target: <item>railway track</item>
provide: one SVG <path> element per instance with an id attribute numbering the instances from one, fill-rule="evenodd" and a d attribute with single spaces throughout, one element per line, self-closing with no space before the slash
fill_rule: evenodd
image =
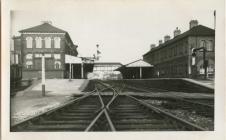
<path id="1" fill-rule="evenodd" d="M 44 113 L 13 126 L 11 126 L 11 131 L 16 132 L 25 132 L 30 131 L 34 132 L 43 131 L 205 131 L 206 129 L 191 123 L 187 121 L 177 117 L 143 101 L 134 97 L 125 95 L 120 95 L 120 91 L 122 91 L 124 87 L 113 87 L 109 85 L 102 83 L 98 83 L 94 91 L 90 93 L 76 99 L 65 105 L 48 112 Z"/>
<path id="2" fill-rule="evenodd" d="M 100 101 L 99 91 L 95 90 L 87 95 L 78 98 L 62 106 L 55 109 L 39 115 L 24 121 L 11 127 L 11 131 L 15 132 L 40 131 L 83 131 L 87 130 L 87 127 L 91 127 L 88 130 L 92 128 L 90 125 L 97 115 L 99 120 L 101 120 L 103 116 L 99 115 L 103 107 L 102 104 L 107 103 L 110 98 L 109 96 L 103 97 L 102 96 Z M 102 127 L 105 129 L 107 128 Z"/>
<path id="3" fill-rule="evenodd" d="M 147 103 L 166 111 L 171 113 L 177 116 L 187 120 L 190 122 L 194 123 L 203 127 L 209 130 L 214 130 L 213 126 L 214 118 L 214 101 L 213 99 L 205 98 L 187 98 L 180 96 L 175 96 L 177 95 L 171 96 L 163 96 L 163 92 L 169 92 L 165 90 L 161 91 L 161 89 L 151 88 L 147 89 L 147 88 L 142 89 L 135 86 L 132 86 L 124 85 L 128 92 L 129 91 L 135 91 L 148 93 L 152 96 L 145 96 L 133 95 L 133 97 L 135 97 Z M 121 86 L 118 84 L 114 84 L 113 82 L 113 85 L 117 86 Z M 161 92 L 159 93 L 161 93 L 160 95 L 156 94 L 157 93 Z M 150 93 L 155 93 L 154 96 Z"/>

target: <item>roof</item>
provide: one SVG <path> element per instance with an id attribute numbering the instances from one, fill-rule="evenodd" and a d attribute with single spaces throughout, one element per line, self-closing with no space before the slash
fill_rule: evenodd
<path id="1" fill-rule="evenodd" d="M 97 60 L 99 61 L 95 61 L 94 64 L 103 65 L 109 65 L 107 64 L 112 65 L 123 65 L 119 62 L 109 62 L 103 61 Z"/>
<path id="2" fill-rule="evenodd" d="M 125 65 L 125 67 L 152 67 L 152 65 L 146 62 L 141 59 L 135 61 Z"/>
<path id="3" fill-rule="evenodd" d="M 43 23 L 43 24 L 35 26 L 30 28 L 24 29 L 19 31 L 20 33 L 29 32 L 34 32 L 49 33 L 67 33 L 67 32 L 52 25 L 48 23 Z"/>
<path id="4" fill-rule="evenodd" d="M 138 67 L 152 67 L 154 66 L 146 62 L 141 59 L 140 59 L 138 60 L 137 60 L 122 66 L 115 70 L 118 70 L 124 68 Z"/>
<path id="5" fill-rule="evenodd" d="M 169 45 L 186 37 L 191 36 L 214 36 L 215 34 L 215 30 L 212 29 L 202 25 L 198 25 L 185 32 L 177 36 L 170 40 L 165 42 L 162 44 L 152 49 L 143 55 L 144 56 L 156 50 L 160 49 Z"/>
<path id="6" fill-rule="evenodd" d="M 66 54 L 65 57 L 65 63 L 79 64 L 83 63 L 82 62 L 81 58 L 69 55 Z"/>

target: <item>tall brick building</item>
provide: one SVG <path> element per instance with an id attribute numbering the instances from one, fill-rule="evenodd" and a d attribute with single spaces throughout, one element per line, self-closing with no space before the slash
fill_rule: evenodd
<path id="1" fill-rule="evenodd" d="M 19 31 L 22 35 L 15 37 L 13 37 L 14 43 L 14 49 L 18 51 L 19 52 L 18 59 L 21 61 L 22 65 L 22 75 L 23 79 L 40 78 L 41 76 L 41 57 L 43 53 L 45 57 L 46 77 L 47 78 L 64 78 L 66 74 L 65 59 L 65 54 L 71 55 L 73 56 L 77 56 L 78 52 L 77 51 L 77 46 L 73 44 L 73 42 L 70 37 L 68 33 L 68 32 L 53 26 L 52 24 L 48 22 L 44 22 L 43 24 L 26 29 Z"/>
<path id="2" fill-rule="evenodd" d="M 153 65 L 154 65 L 154 77 L 191 77 L 196 78 L 204 76 L 203 57 L 203 52 L 199 50 L 196 54 L 196 60 L 194 65 L 192 65 L 192 49 L 194 48 L 205 47 L 207 51 L 206 54 L 206 59 L 208 62 L 208 77 L 214 77 L 215 57 L 214 52 L 215 48 L 214 43 L 215 45 L 215 31 L 209 28 L 202 25 L 198 25 L 198 20 L 191 20 L 189 26 L 190 24 L 189 30 L 181 34 L 181 32 L 177 27 L 174 33 L 174 37 L 171 39 L 169 35 L 164 36 L 164 43 L 160 40 L 157 47 L 152 43 L 150 51 L 143 55 L 143 59 Z"/>

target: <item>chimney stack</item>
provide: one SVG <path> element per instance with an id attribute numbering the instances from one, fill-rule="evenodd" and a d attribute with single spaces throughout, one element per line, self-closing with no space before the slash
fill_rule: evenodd
<path id="1" fill-rule="evenodd" d="M 159 45 L 161 45 L 163 43 L 162 40 L 159 40 Z"/>
<path id="2" fill-rule="evenodd" d="M 52 21 L 42 21 L 42 23 L 47 23 L 52 25 Z"/>
<path id="3" fill-rule="evenodd" d="M 150 46 L 150 50 L 156 47 L 156 45 L 155 44 L 151 44 Z"/>
<path id="4" fill-rule="evenodd" d="M 189 28 L 190 26 L 189 30 L 190 29 L 198 25 L 198 20 L 192 20 L 189 22 Z"/>
<path id="5" fill-rule="evenodd" d="M 164 38 L 164 42 L 169 41 L 170 40 L 170 36 L 169 35 L 165 35 Z"/>
<path id="6" fill-rule="evenodd" d="M 177 26 L 176 29 L 174 31 L 174 37 L 175 37 L 181 34 L 181 32 L 178 28 Z"/>

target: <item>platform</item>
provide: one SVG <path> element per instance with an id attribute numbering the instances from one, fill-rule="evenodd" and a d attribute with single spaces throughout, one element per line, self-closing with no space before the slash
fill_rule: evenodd
<path id="1" fill-rule="evenodd" d="M 193 79 L 185 78 L 181 78 L 184 80 L 198 85 L 206 87 L 212 89 L 214 89 L 214 84 L 215 86 L 214 81 L 215 80 L 201 80 Z"/>
<path id="2" fill-rule="evenodd" d="M 39 80 L 35 81 L 30 87 L 23 91 L 21 91 L 11 98 L 11 125 L 19 122 L 25 119 L 41 113 L 47 111 L 67 102 L 73 98 L 73 96 L 80 95 L 82 94 L 82 91 L 87 84 L 88 84 L 88 80 L 74 79 L 73 78 L 70 82 L 68 79 L 46 79 L 46 96 L 42 98 L 41 85 L 41 81 Z"/>

